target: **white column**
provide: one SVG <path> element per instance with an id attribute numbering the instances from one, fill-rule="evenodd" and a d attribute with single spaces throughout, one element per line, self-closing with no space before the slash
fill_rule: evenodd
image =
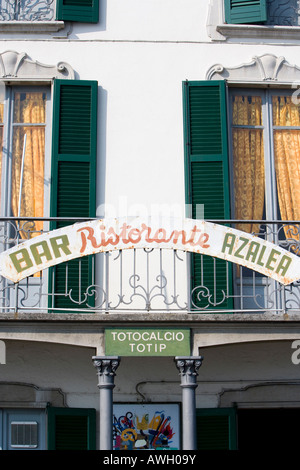
<path id="1" fill-rule="evenodd" d="M 100 450 L 112 450 L 113 444 L 113 389 L 115 386 L 114 382 L 115 372 L 119 365 L 121 359 L 117 356 L 109 357 L 104 357 L 94 356 L 92 359 L 95 367 L 97 368 L 98 381 L 98 385 L 100 392 Z"/>

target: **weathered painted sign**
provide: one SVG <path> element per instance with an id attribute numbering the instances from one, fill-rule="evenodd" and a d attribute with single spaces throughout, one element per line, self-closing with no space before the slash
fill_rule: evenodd
<path id="1" fill-rule="evenodd" d="M 251 268 L 286 285 L 300 279 L 300 257 L 268 241 L 235 229 L 201 220 L 169 218 L 153 218 L 145 219 L 138 217 L 121 219 L 101 219 L 78 223 L 40 235 L 24 242 L 0 254 L 0 274 L 15 283 L 42 270 L 63 262 L 76 258 L 101 252 L 138 248 L 166 248 L 203 254 L 227 260 L 237 264 Z"/>
<path id="2" fill-rule="evenodd" d="M 182 329 L 172 328 L 120 328 L 107 328 L 105 331 L 105 351 L 106 355 L 135 356 L 174 356 L 178 355 L 185 356 L 190 356 L 190 330 L 187 328 Z"/>

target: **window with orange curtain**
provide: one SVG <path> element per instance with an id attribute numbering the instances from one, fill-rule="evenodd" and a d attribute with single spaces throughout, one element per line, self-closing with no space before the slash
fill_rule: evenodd
<path id="1" fill-rule="evenodd" d="M 274 137 L 274 151 L 276 178 L 278 194 L 278 201 L 280 210 L 281 218 L 285 220 L 300 220 L 300 188 L 299 184 L 300 180 L 300 112 L 299 105 L 293 102 L 291 96 L 273 96 L 272 101 Z M 291 226 L 287 225 L 284 228 L 287 237 L 299 240 L 299 236 Z"/>
<path id="2" fill-rule="evenodd" d="M 1 151 L 0 158 L 0 207 L 1 205 L 1 201 L 2 185 L 1 180 L 2 182 L 2 171 L 3 145 L 3 140 L 4 114 L 4 101 L 0 102 L 0 153 Z"/>
<path id="3" fill-rule="evenodd" d="M 13 216 L 34 217 L 44 217 L 44 184 L 45 150 L 46 94 L 42 92 L 15 92 L 13 98 L 12 127 L 12 134 L 11 151 L 12 157 L 11 180 L 11 210 Z M 42 221 L 36 221 L 32 235 L 42 230 Z"/>
<path id="4" fill-rule="evenodd" d="M 300 108 L 298 103 L 293 100 L 292 91 L 276 90 L 250 90 L 244 91 L 232 89 L 230 94 L 231 108 L 231 131 L 232 169 L 234 188 L 233 202 L 235 219 L 244 220 L 276 220 L 287 221 L 300 220 Z M 260 228 L 258 224 L 241 224 L 236 227 L 250 233 L 259 233 Z M 299 241 L 299 236 L 287 223 L 284 227 L 286 237 Z"/>
<path id="5" fill-rule="evenodd" d="M 234 192 L 235 219 L 256 220 L 262 219 L 264 206 L 264 193 L 265 189 L 263 136 L 262 115 L 262 100 L 260 96 L 234 95 L 232 98 L 232 143 L 233 165 Z M 237 228 L 244 231 L 258 233 L 259 231 L 259 226 L 252 224 L 238 224 Z"/>

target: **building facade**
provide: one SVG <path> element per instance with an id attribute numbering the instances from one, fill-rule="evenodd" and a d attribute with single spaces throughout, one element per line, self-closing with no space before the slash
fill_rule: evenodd
<path id="1" fill-rule="evenodd" d="M 130 450 L 153 449 L 256 449 L 273 444 L 274 434 L 280 435 L 281 447 L 295 442 L 300 390 L 300 291 L 297 267 L 299 248 L 300 115 L 299 111 L 300 49 L 299 6 L 297 2 L 215 0 L 98 0 L 0 1 L 1 218 L 0 391 L 0 445 L 2 449 L 99 449 Z"/>

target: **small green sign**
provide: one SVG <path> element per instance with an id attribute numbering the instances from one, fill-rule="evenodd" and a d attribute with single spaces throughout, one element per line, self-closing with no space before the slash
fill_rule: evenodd
<path id="1" fill-rule="evenodd" d="M 105 351 L 106 355 L 133 356 L 186 356 L 190 355 L 190 329 L 186 328 L 121 328 L 107 328 L 105 331 Z"/>

